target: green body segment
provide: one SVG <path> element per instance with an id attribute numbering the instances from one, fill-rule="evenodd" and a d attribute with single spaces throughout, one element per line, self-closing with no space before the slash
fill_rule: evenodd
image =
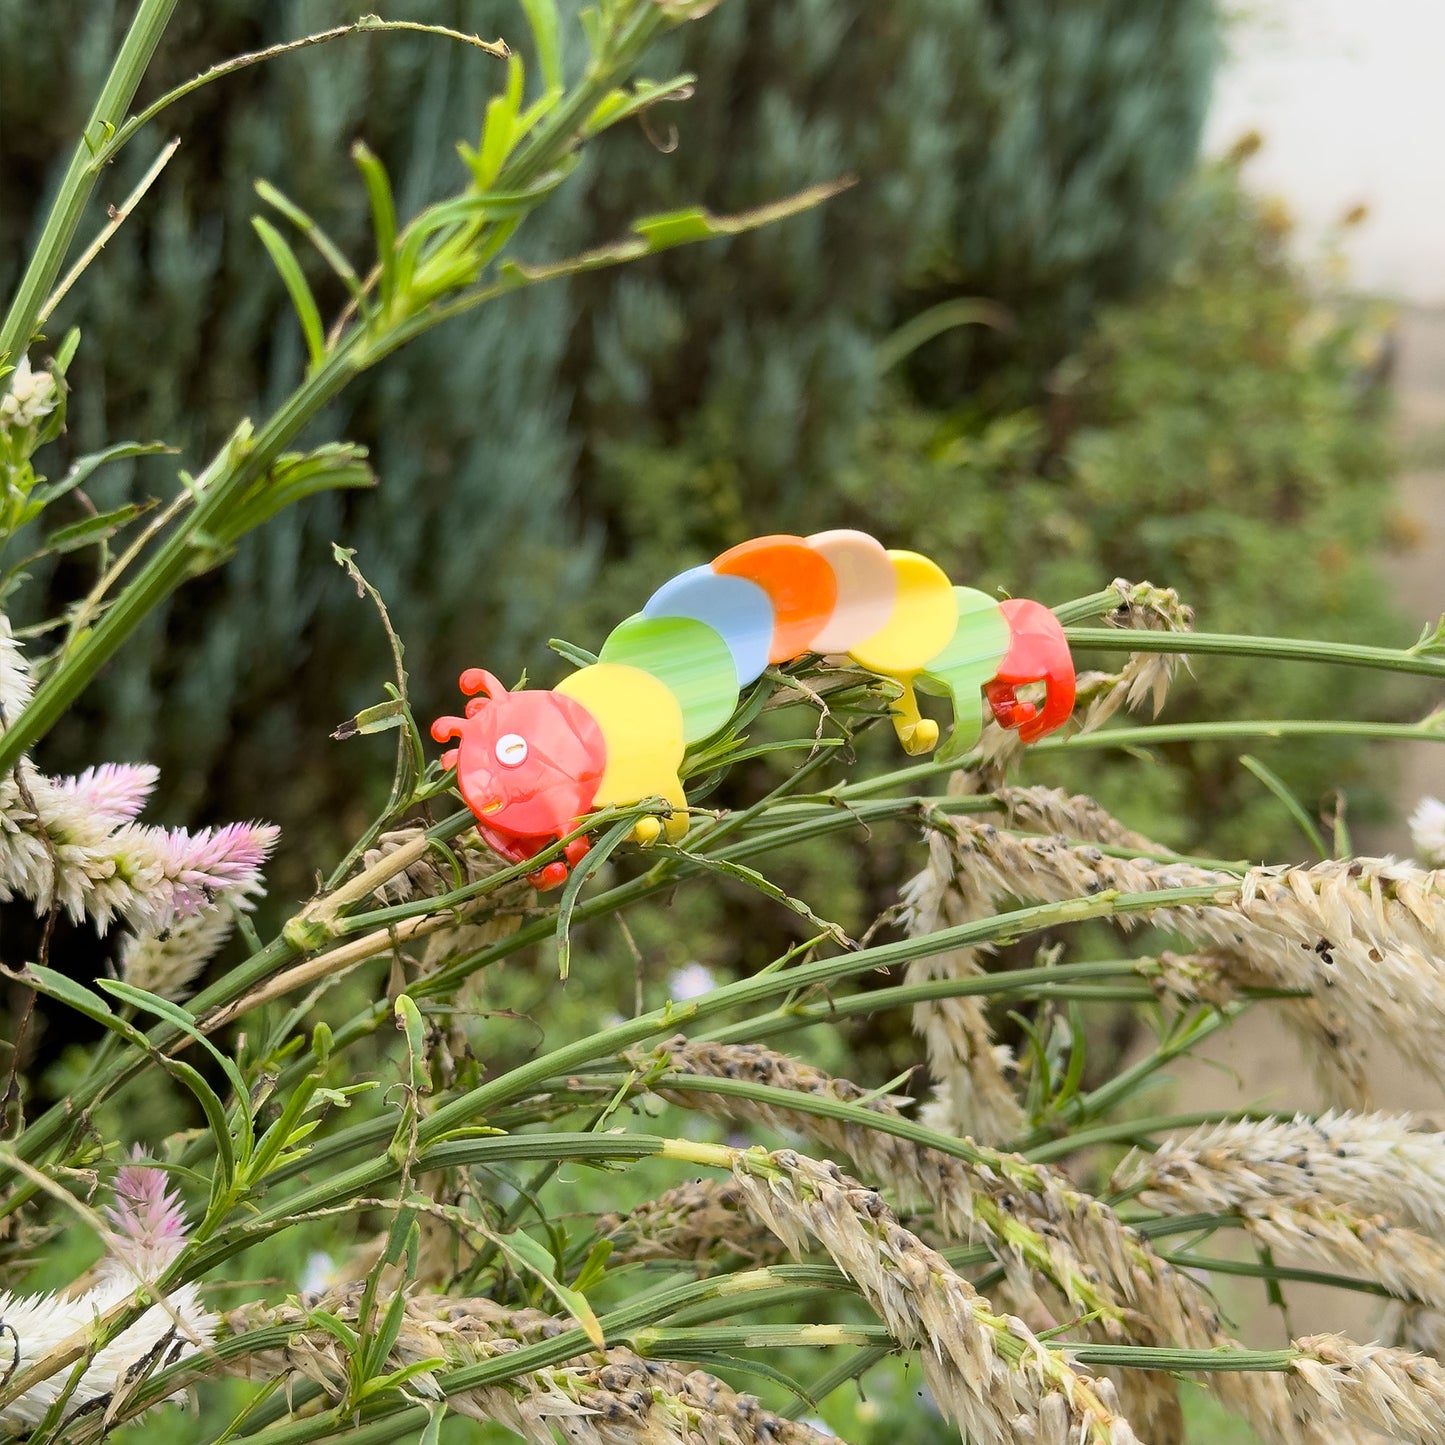
<path id="1" fill-rule="evenodd" d="M 647 672 L 664 684 L 676 699 L 682 713 L 684 742 L 692 745 L 716 732 L 729 720 L 737 704 L 736 672 L 731 652 L 721 635 L 705 623 L 685 617 L 645 617 L 639 614 L 622 621 L 607 638 L 598 657 L 601 662 L 628 665 Z"/>
<path id="2" fill-rule="evenodd" d="M 981 688 L 993 678 L 1011 643 L 1010 626 L 997 600 L 973 588 L 953 587 L 959 613 L 954 634 L 942 651 L 928 661 L 914 680 L 917 687 L 927 693 L 950 697 L 955 721 L 953 732 L 936 754 L 940 761 L 954 760 L 972 748 L 981 737 L 983 722 Z"/>

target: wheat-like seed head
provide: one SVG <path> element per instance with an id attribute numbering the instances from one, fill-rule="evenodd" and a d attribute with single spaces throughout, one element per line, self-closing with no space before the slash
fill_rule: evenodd
<path id="1" fill-rule="evenodd" d="M 1090 699 L 1080 729 L 1084 732 L 1092 731 L 1113 716 L 1123 705 L 1136 712 L 1148 701 L 1155 717 L 1161 710 L 1176 670 L 1185 660 L 1182 654 L 1139 652 L 1130 654 L 1117 674 L 1085 673 L 1079 679 L 1079 697 Z M 1117 578 L 1112 585 L 1121 602 L 1105 619 L 1109 626 L 1132 630 L 1184 632 L 1193 630 L 1194 614 L 1173 589 L 1159 588 L 1148 582 L 1133 583 Z"/>
<path id="2" fill-rule="evenodd" d="M 1445 1436 L 1445 1373 L 1438 1361 L 1414 1353 L 1372 1344 L 1360 1344 L 1338 1335 L 1317 1335 L 1293 1341 L 1304 1357 L 1294 1362 L 1289 1379 L 1290 1395 L 1299 1414 L 1317 1426 L 1323 1438 L 1341 1440 L 1340 1426 L 1353 1421 L 1384 1432 L 1389 1439 L 1424 1445 L 1438 1445 Z"/>
<path id="3" fill-rule="evenodd" d="M 803 1254 L 810 1236 L 856 1284 L 897 1341 L 919 1351 L 924 1375 L 941 1408 L 979 1445 L 1008 1445 L 1019 1440 L 1076 1441 L 1083 1445 L 1137 1445 L 1130 1423 L 1114 1409 L 1110 1383 L 1088 1377 L 1045 1348 L 1019 1319 L 999 1316 L 944 1259 L 896 1221 L 879 1194 L 842 1175 L 836 1166 L 788 1151 L 737 1153 L 734 1175 L 750 1207 L 796 1254 Z"/>
<path id="4" fill-rule="evenodd" d="M 1063 789 L 1033 786 L 998 788 L 993 795 L 1001 805 L 1008 829 L 1055 836 L 1075 841 L 1142 851 L 1162 851 L 1158 844 L 1122 824 L 1095 800 L 1087 795 L 1066 793 Z"/>
<path id="5" fill-rule="evenodd" d="M 1289 1204 L 1323 1199 L 1359 1212 L 1379 1214 L 1445 1242 L 1445 1134 L 1421 1129 L 1411 1115 L 1330 1111 L 1315 1118 L 1301 1114 L 1289 1120 L 1242 1120 L 1207 1126 L 1166 1142 L 1152 1155 L 1133 1155 L 1116 1170 L 1113 1188 L 1129 1188 L 1149 1207 L 1172 1213 L 1217 1213 L 1267 1201 Z"/>
<path id="6" fill-rule="evenodd" d="M 446 1396 L 450 1408 L 479 1421 L 496 1421 L 533 1445 L 554 1445 L 558 1428 L 573 1445 L 837 1445 L 835 1437 L 764 1409 L 755 1397 L 741 1394 L 707 1373 L 665 1360 L 647 1359 L 626 1348 L 613 1348 Z M 438 1369 L 505 1356 L 534 1341 L 557 1337 L 575 1323 L 534 1310 L 507 1310 L 484 1298 L 419 1295 L 407 1300 L 402 1326 L 386 1363 L 388 1371 L 435 1360 Z M 227 1317 L 233 1335 L 272 1325 L 285 1325 L 290 1331 L 286 1346 L 231 1362 L 232 1373 L 281 1377 L 299 1375 L 320 1384 L 334 1399 L 344 1393 L 348 1364 L 334 1336 L 311 1322 L 311 1309 L 251 1305 Z M 363 1286 L 355 1285 L 311 1303 L 356 1325 Z M 425 1395 L 441 1397 L 433 1372 L 413 1376 L 410 1387 Z"/>
<path id="7" fill-rule="evenodd" d="M 772 1232 L 758 1225 L 744 1207 L 742 1196 L 734 1183 L 727 1180 L 701 1179 L 676 1186 L 654 1199 L 645 1200 L 628 1213 L 603 1215 L 596 1219 L 597 1234 L 614 1242 L 613 1261 L 624 1263 L 648 1260 L 679 1260 L 701 1265 L 714 1265 L 729 1256 L 740 1257 L 754 1265 L 766 1265 L 783 1258 L 784 1251 Z"/>
<path id="8" fill-rule="evenodd" d="M 1063 1175 L 1014 1155 L 968 1141 L 977 1161 L 963 1160 L 874 1129 L 730 1095 L 667 1089 L 665 1078 L 656 1087 L 669 1101 L 734 1122 L 750 1122 L 811 1138 L 831 1153 L 851 1159 L 864 1174 L 887 1185 L 905 1208 L 929 1207 L 937 1233 L 952 1240 L 986 1239 L 1006 1265 L 1015 1297 L 1048 1314 L 1052 1308 L 1039 1296 L 1040 1281 L 1048 1281 L 1074 1312 L 1096 1315 L 1085 1331 L 1091 1338 L 1203 1349 L 1236 1347 L 1200 1284 L 1162 1260 L 1147 1241 L 1101 1202 L 1075 1188 Z M 896 1103 L 760 1046 L 693 1043 L 679 1037 L 652 1054 L 631 1054 L 628 1061 L 641 1071 L 661 1061 L 671 1072 L 748 1080 L 799 1093 L 857 1103 L 883 1116 L 901 1117 Z M 1280 1378 L 1262 1373 L 1211 1374 L 1208 1382 L 1268 1440 L 1293 1445 L 1304 1439 L 1295 1426 Z M 1136 1422 L 1172 1420 L 1176 1400 L 1171 1379 L 1151 1372 L 1124 1371 L 1116 1378 Z"/>
<path id="9" fill-rule="evenodd" d="M 913 1030 L 923 1038 L 935 1092 L 922 1117 L 933 1128 L 993 1142 L 1018 1134 L 1024 1115 L 1009 1080 L 1015 1066 L 1011 1049 L 994 1041 L 983 1002 L 961 996 L 916 1004 L 912 1014 Z M 987 915 L 989 903 L 953 865 L 947 842 L 934 834 L 929 837 L 929 865 L 903 888 L 901 920 L 909 936 L 922 936 Z M 905 973 L 910 985 L 938 978 L 959 978 L 979 974 L 978 949 L 955 949 L 911 962 Z"/>

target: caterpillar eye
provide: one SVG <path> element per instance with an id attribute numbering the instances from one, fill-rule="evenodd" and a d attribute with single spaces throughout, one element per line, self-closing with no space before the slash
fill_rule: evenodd
<path id="1" fill-rule="evenodd" d="M 528 745 L 525 739 L 517 734 L 508 734 L 501 737 L 496 744 L 495 752 L 498 763 L 505 767 L 516 767 L 524 763 L 528 755 Z"/>

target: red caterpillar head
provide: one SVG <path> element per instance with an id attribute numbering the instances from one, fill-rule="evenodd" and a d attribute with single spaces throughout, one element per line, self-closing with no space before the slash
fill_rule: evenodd
<path id="1" fill-rule="evenodd" d="M 444 766 L 457 766 L 459 791 L 478 819 L 478 833 L 503 856 L 521 862 L 574 828 L 580 816 L 590 811 L 606 761 L 602 733 L 589 712 L 570 698 L 549 691 L 508 692 L 493 675 L 480 669 L 468 669 L 460 678 L 461 691 L 471 697 L 464 718 L 444 717 L 433 722 L 431 734 L 438 743 L 456 737 L 460 744 L 443 755 Z M 567 873 L 564 865 L 553 865 L 538 876 L 539 886 L 549 886 Z"/>
<path id="2" fill-rule="evenodd" d="M 1076 685 L 1074 667 L 1063 629 L 1056 616 L 1040 603 L 1026 599 L 1008 599 L 999 604 L 1010 626 L 1011 642 L 994 678 L 984 688 L 997 722 L 1005 728 L 1016 728 L 1023 743 L 1032 743 L 1062 726 L 1069 719 L 1074 705 Z M 1042 705 L 1019 700 L 1016 693 L 1017 687 L 1044 682 L 1047 690 Z"/>

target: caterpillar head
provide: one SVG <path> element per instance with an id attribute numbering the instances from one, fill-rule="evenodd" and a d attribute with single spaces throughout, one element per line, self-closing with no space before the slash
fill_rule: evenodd
<path id="1" fill-rule="evenodd" d="M 468 669 L 460 678 L 461 690 L 470 697 L 463 717 L 440 717 L 430 731 L 438 743 L 456 738 L 459 744 L 442 755 L 444 766 L 457 766 L 459 791 L 477 818 L 479 831 L 502 855 L 519 860 L 530 856 L 575 826 L 578 819 L 590 810 L 605 766 L 605 747 L 599 727 L 587 710 L 570 698 L 548 691 L 509 692 L 493 675 L 480 669 Z"/>
<path id="2" fill-rule="evenodd" d="M 985 685 L 985 692 L 997 722 L 1005 728 L 1016 728 L 1023 743 L 1032 743 L 1061 727 L 1072 714 L 1076 689 L 1075 669 L 1062 627 L 1054 614 L 1040 603 L 1026 599 L 1008 599 L 999 604 L 1009 624 L 1011 639 L 1009 649 L 1000 663 L 994 679 Z M 1046 695 L 1041 705 L 1018 699 L 1016 689 L 1036 682 L 1046 685 Z"/>

